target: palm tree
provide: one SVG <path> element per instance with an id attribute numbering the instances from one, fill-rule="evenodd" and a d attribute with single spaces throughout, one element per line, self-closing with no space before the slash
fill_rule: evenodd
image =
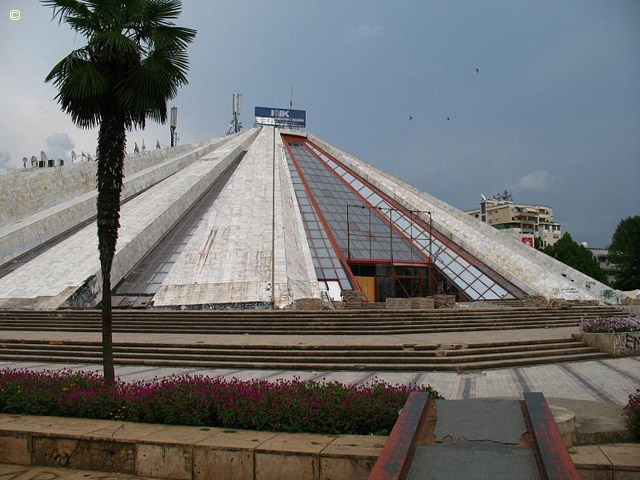
<path id="1" fill-rule="evenodd" d="M 102 332 L 104 379 L 111 386 L 115 381 L 112 344 L 111 282 L 111 269 L 116 247 L 119 224 L 120 198 L 123 182 L 123 167 L 126 148 L 126 130 L 144 128 L 147 117 L 165 123 L 167 116 L 167 101 L 175 97 L 180 86 L 187 83 L 188 59 L 185 51 L 196 35 L 196 30 L 176 26 L 173 22 L 181 12 L 181 0 L 41 0 L 43 4 L 53 9 L 53 18 L 68 25 L 87 39 L 87 45 L 73 51 L 54 66 L 44 81 L 53 83 L 58 89 L 56 99 L 64 112 L 69 113 L 75 124 L 82 128 L 99 127 L 97 150 L 97 226 L 102 282 Z"/>

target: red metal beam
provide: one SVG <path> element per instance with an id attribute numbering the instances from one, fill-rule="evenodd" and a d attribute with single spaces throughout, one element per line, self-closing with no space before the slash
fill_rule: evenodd
<path id="1" fill-rule="evenodd" d="M 406 474 L 410 465 L 413 443 L 430 394 L 426 392 L 411 392 L 395 425 L 390 434 L 380 455 L 367 480 L 399 480 L 404 478 L 400 475 Z"/>
<path id="2" fill-rule="evenodd" d="M 541 467 L 544 471 L 541 477 L 549 480 L 579 480 L 579 476 L 556 425 L 555 421 L 543 394 L 539 392 L 524 392 L 524 400 L 540 462 Z"/>

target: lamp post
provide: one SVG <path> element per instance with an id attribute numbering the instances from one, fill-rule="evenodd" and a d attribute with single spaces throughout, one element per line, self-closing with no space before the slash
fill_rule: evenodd
<path id="1" fill-rule="evenodd" d="M 433 294 L 433 269 L 432 246 L 433 241 L 432 224 L 432 212 L 428 211 L 429 212 L 425 212 L 429 215 L 429 292 L 432 297 Z"/>
<path id="2" fill-rule="evenodd" d="M 170 119 L 170 131 L 171 139 L 170 143 L 171 147 L 174 147 L 176 143 L 176 139 L 177 117 L 177 106 L 176 108 L 175 106 L 171 108 Z"/>
<path id="3" fill-rule="evenodd" d="M 349 207 L 352 205 L 347 204 L 346 207 L 346 216 L 347 238 L 347 259 L 349 266 L 351 261 L 350 248 L 350 232 L 349 211 Z"/>
<path id="4" fill-rule="evenodd" d="M 357 205 L 347 204 L 346 206 L 347 240 L 347 260 L 350 265 L 351 261 L 350 238 L 350 219 L 349 208 L 359 208 L 363 210 L 368 207 L 364 205 Z"/>

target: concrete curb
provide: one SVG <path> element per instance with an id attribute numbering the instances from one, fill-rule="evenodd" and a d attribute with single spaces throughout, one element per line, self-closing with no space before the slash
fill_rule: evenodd
<path id="1" fill-rule="evenodd" d="M 288 478 L 320 480 L 325 478 L 351 480 L 366 479 L 386 441 L 386 437 L 377 436 L 297 434 L 235 430 L 218 428 L 139 424 L 115 421 L 0 414 L 0 464 L 5 464 L 99 471 L 141 476 L 147 478 L 165 478 L 175 480 L 200 480 L 224 478 L 228 480 L 279 479 Z"/>

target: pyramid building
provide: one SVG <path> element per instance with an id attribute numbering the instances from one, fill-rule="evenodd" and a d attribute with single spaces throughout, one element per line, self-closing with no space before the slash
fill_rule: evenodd
<path id="1" fill-rule="evenodd" d="M 340 299 L 342 291 L 359 290 L 367 301 L 378 302 L 397 297 L 422 297 L 440 293 L 455 295 L 458 301 L 521 299 L 530 296 L 615 303 L 617 297 L 607 286 L 551 258 L 305 131 L 263 126 L 232 135 L 188 145 L 131 155 L 126 158 L 119 237 L 112 272 L 114 306 L 181 309 L 288 308 L 300 299 Z M 0 177 L 0 308 L 50 309 L 96 307 L 102 294 L 95 222 L 95 162 L 81 162 L 57 168 L 31 169 Z"/>

